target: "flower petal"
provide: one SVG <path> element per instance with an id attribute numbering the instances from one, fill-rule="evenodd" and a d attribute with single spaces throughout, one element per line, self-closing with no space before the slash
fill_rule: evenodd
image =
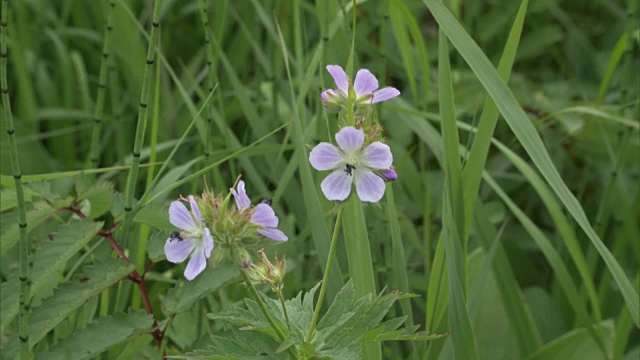
<path id="1" fill-rule="evenodd" d="M 370 71 L 366 69 L 360 69 L 356 75 L 354 83 L 354 89 L 356 93 L 357 98 L 373 93 L 378 87 L 378 81 L 374 75 Z"/>
<path id="2" fill-rule="evenodd" d="M 351 185 L 353 180 L 352 176 L 348 174 L 342 169 L 338 169 L 329 175 L 322 181 L 321 186 L 323 193 L 328 200 L 337 200 L 341 201 L 346 199 L 349 195 L 351 190 Z"/>
<path id="3" fill-rule="evenodd" d="M 190 231 L 198 228 L 198 226 L 195 222 L 191 213 L 187 210 L 186 206 L 179 201 L 174 201 L 170 204 L 169 213 L 169 219 L 172 224 L 177 227 L 181 229 L 186 231 Z"/>
<path id="4" fill-rule="evenodd" d="M 251 202 L 246 193 L 244 181 L 240 180 L 237 186 L 237 191 L 231 187 L 230 191 L 233 195 L 235 200 L 236 207 L 239 212 L 243 211 L 251 206 Z"/>
<path id="5" fill-rule="evenodd" d="M 390 168 L 393 161 L 393 157 L 391 152 L 389 146 L 380 142 L 374 142 L 366 147 L 362 156 L 359 162 L 368 167 L 374 169 L 386 169 Z"/>
<path id="6" fill-rule="evenodd" d="M 205 255 L 208 259 L 209 258 L 214 247 L 214 241 L 209 229 L 205 227 L 204 230 L 204 247 Z"/>
<path id="7" fill-rule="evenodd" d="M 269 228 L 267 229 L 262 229 L 258 230 L 258 233 L 273 240 L 280 241 L 287 241 L 288 237 L 281 231 L 277 229 Z"/>
<path id="8" fill-rule="evenodd" d="M 349 81 L 346 73 L 343 68 L 338 65 L 327 65 L 326 68 L 327 70 L 333 78 L 338 88 L 339 89 L 346 94 L 348 93 L 348 87 Z"/>
<path id="9" fill-rule="evenodd" d="M 253 213 L 251 217 L 251 221 L 255 224 L 262 226 L 266 228 L 274 228 L 278 226 L 279 221 L 273 209 L 269 205 L 260 203 L 256 206 Z"/>
<path id="10" fill-rule="evenodd" d="M 385 186 L 383 179 L 372 172 L 368 170 L 356 170 L 355 176 L 356 190 L 358 196 L 362 201 L 369 202 L 378 202 L 384 194 Z"/>
<path id="11" fill-rule="evenodd" d="M 317 170 L 329 170 L 334 169 L 339 166 L 339 164 L 342 160 L 342 156 L 338 148 L 333 145 L 329 143 L 323 142 L 314 147 L 311 152 L 309 156 L 309 160 L 312 166 Z"/>
<path id="12" fill-rule="evenodd" d="M 372 103 L 376 103 L 392 99 L 400 95 L 400 91 L 393 87 L 386 87 L 375 92 L 374 93 Z"/>
<path id="13" fill-rule="evenodd" d="M 341 129 L 335 136 L 335 138 L 340 148 L 347 153 L 353 153 L 358 150 L 360 150 L 363 144 L 364 140 L 364 133 L 362 130 L 349 126 L 348 126 Z"/>
<path id="14" fill-rule="evenodd" d="M 184 261 L 191 253 L 195 247 L 195 241 L 192 239 L 188 239 L 181 241 L 177 239 L 170 238 L 165 242 L 164 250 L 167 260 L 173 263 L 180 263 Z"/>
<path id="15" fill-rule="evenodd" d="M 199 210 L 199 208 L 195 200 L 194 196 L 191 195 L 188 197 L 191 205 L 191 212 L 194 218 L 195 222 L 198 227 L 198 228 L 202 227 L 202 219 L 201 214 Z"/>
<path id="16" fill-rule="evenodd" d="M 206 268 L 206 260 L 204 248 L 200 247 L 195 250 L 190 259 L 184 273 L 185 277 L 190 281 L 194 279 L 198 275 Z"/>

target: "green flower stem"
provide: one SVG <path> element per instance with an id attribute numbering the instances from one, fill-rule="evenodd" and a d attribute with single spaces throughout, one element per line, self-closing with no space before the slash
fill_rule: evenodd
<path id="1" fill-rule="evenodd" d="M 282 294 L 282 290 L 281 287 L 277 287 L 276 289 L 276 293 L 277 293 L 280 300 L 283 312 L 289 331 L 291 331 L 290 319 L 289 318 L 288 313 L 286 309 L 285 302 L 284 298 Z"/>
<path id="2" fill-rule="evenodd" d="M 376 283 L 367 228 L 361 201 L 356 194 L 352 194 L 346 202 L 343 226 L 343 230 L 350 273 L 354 281 L 356 297 L 357 298 L 370 294 L 376 296 Z M 364 352 L 363 358 L 373 360 L 382 359 L 380 343 L 369 343 L 364 345 Z"/>
<path id="3" fill-rule="evenodd" d="M 138 113 L 132 161 L 127 183 L 125 204 L 124 208 L 125 212 L 123 227 L 121 232 L 124 246 L 127 244 L 133 215 L 133 205 L 135 194 L 136 184 L 138 176 L 140 161 L 140 154 L 144 140 L 144 134 L 146 126 L 148 110 L 148 104 L 152 71 L 156 58 L 156 39 L 159 27 L 160 0 L 154 0 L 153 5 L 152 29 L 149 40 L 142 86 L 140 101 L 138 108 Z"/>
<path id="4" fill-rule="evenodd" d="M 319 314 L 321 309 L 325 294 L 332 263 L 334 257 L 337 241 L 342 220 L 343 210 L 342 206 L 338 211 L 338 212 L 333 233 L 326 266 L 318 299 L 314 312 L 308 333 L 305 341 L 309 343 L 314 332 Z"/>
<path id="5" fill-rule="evenodd" d="M 266 306 L 257 290 L 253 284 L 247 273 L 245 269 L 239 268 L 241 274 L 245 283 L 246 283 L 249 288 L 252 295 L 258 304 L 266 319 L 275 331 L 278 337 L 281 342 L 285 340 L 285 335 L 276 323 Z M 294 349 L 289 348 L 289 353 L 292 359 L 299 359 Z"/>
<path id="6" fill-rule="evenodd" d="M 27 233 L 27 222 L 21 171 L 19 159 L 8 88 L 7 75 L 7 63 L 8 59 L 7 38 L 8 14 L 8 0 L 2 0 L 2 9 L 0 37 L 0 88 L 2 95 L 2 104 L 4 111 L 5 124 L 9 140 L 10 159 L 18 206 L 19 246 L 19 258 L 20 262 L 19 275 L 20 284 L 19 305 L 19 328 L 18 332 L 20 341 L 20 359 L 30 359 L 28 330 L 30 303 L 31 282 L 30 249 L 30 243 Z"/>
<path id="7" fill-rule="evenodd" d="M 93 126 L 89 160 L 87 164 L 87 168 L 95 168 L 98 166 L 100 157 L 100 142 L 101 122 L 102 124 L 106 87 L 107 89 L 108 62 L 110 54 L 111 35 L 113 28 L 113 9 L 116 7 L 115 0 L 109 0 L 102 51 L 102 55 L 99 73 L 99 80 L 93 119 Z"/>

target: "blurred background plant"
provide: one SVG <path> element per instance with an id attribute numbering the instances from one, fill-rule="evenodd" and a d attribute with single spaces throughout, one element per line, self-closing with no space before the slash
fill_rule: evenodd
<path id="1" fill-rule="evenodd" d="M 191 284 L 182 279 L 182 268 L 166 262 L 161 247 L 174 229 L 168 222 L 167 205 L 181 194 L 201 193 L 205 181 L 223 194 L 242 173 L 254 203 L 269 197 L 290 240 L 274 249 L 287 256 L 286 299 L 313 287 L 321 277 L 329 249 L 334 205 L 321 195 L 319 185 L 325 174 L 308 171 L 308 146 L 331 140 L 338 124 L 323 110 L 319 92 L 334 85 L 323 66 L 348 63 L 353 35 L 351 1 L 157 1 L 158 28 L 151 51 L 147 51 L 155 1 L 127 0 L 81 1 L 2 1 L 8 51 L 6 77 L 25 194 L 27 229 L 33 255 L 30 345 L 41 358 L 158 358 L 162 347 L 170 356 L 206 347 L 210 335 L 225 332 L 224 322 L 207 320 L 205 314 L 227 311 L 250 293 L 238 284 L 237 270 L 225 266 L 207 270 Z M 638 306 L 640 248 L 639 19 L 637 1 L 534 1 L 529 4 L 511 1 L 449 1 L 448 12 L 431 0 L 379 0 L 357 2 L 354 68 L 369 68 L 384 84 L 399 88 L 402 96 L 378 107 L 377 115 L 384 127 L 398 177 L 380 205 L 364 206 L 377 290 L 387 287 L 421 295 L 401 300 L 389 313 L 431 332 L 453 334 L 432 342 L 384 342 L 383 358 L 462 358 L 468 347 L 485 359 L 637 359 L 640 352 Z M 2 169 L 1 242 L 2 354 L 8 358 L 17 355 L 19 254 L 18 205 L 11 168 L 9 136 L 3 134 L 0 153 Z M 331 300 L 348 277 L 344 240 L 340 241 L 327 294 Z M 509 92 L 468 43 L 469 35 L 508 83 Z M 138 121 L 144 79 L 148 84 L 147 122 Z M 148 305 L 136 282 L 117 281 L 135 270 L 146 285 Z M 107 236 L 110 231 L 131 264 L 117 258 Z M 130 164 L 138 158 L 143 166 L 127 186 Z M 498 119 L 498 111 L 512 115 L 477 133 L 471 130 Z M 70 206 L 90 219 L 81 220 L 69 211 L 55 211 Z M 463 244 L 459 249 L 444 246 L 446 236 Z M 459 322 L 447 308 L 467 309 Z M 570 194 L 551 179 L 557 170 Z M 514 109 L 513 97 L 526 113 L 526 121 Z M 613 256 L 607 257 L 594 239 L 600 240 Z M 151 331 L 155 319 L 163 336 Z M 131 206 L 130 224 L 126 224 L 126 206 Z M 461 269 L 460 278 L 446 276 Z"/>

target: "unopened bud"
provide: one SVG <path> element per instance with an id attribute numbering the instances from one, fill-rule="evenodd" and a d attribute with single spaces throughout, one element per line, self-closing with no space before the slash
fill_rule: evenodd
<path id="1" fill-rule="evenodd" d="M 397 180 L 397 173 L 393 167 L 386 170 L 380 171 L 379 173 L 384 180 L 387 181 L 393 181 Z"/>
<path id="2" fill-rule="evenodd" d="M 321 97 L 322 104 L 326 111 L 330 113 L 336 113 L 340 111 L 342 105 L 343 99 L 338 93 L 334 90 L 329 89 L 322 92 Z"/>

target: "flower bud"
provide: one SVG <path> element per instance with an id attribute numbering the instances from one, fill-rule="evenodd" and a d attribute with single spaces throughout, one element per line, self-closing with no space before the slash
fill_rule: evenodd
<path id="1" fill-rule="evenodd" d="M 251 267 L 252 261 L 251 256 L 247 250 L 241 247 L 240 247 L 236 249 L 235 256 L 234 260 L 239 264 L 245 269 L 247 269 Z"/>
<path id="2" fill-rule="evenodd" d="M 392 167 L 386 170 L 383 170 L 379 172 L 380 176 L 386 181 L 393 181 L 397 180 L 397 174 L 394 168 Z"/>
<path id="3" fill-rule="evenodd" d="M 280 260 L 276 257 L 273 263 L 269 260 L 263 250 L 259 251 L 261 259 L 250 265 L 252 266 L 248 269 L 248 273 L 253 282 L 264 282 L 269 283 L 274 291 L 278 288 L 282 289 L 282 281 L 285 274 L 285 259 Z"/>
<path id="4" fill-rule="evenodd" d="M 326 111 L 330 113 L 336 113 L 340 111 L 343 102 L 343 98 L 335 91 L 331 89 L 327 89 L 321 93 L 321 98 L 322 104 Z"/>

